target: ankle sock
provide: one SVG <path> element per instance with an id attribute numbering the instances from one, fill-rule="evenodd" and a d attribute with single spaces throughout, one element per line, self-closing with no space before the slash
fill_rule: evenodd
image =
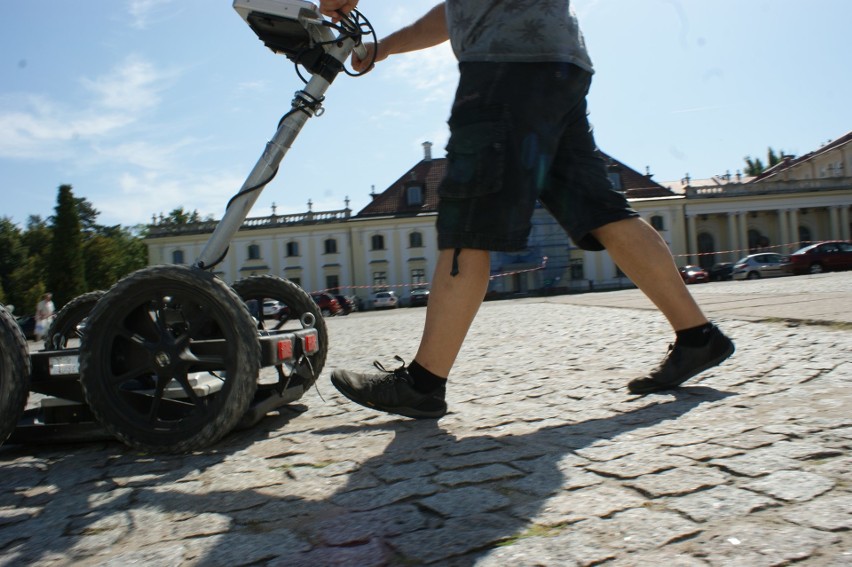
<path id="1" fill-rule="evenodd" d="M 435 392 L 440 389 L 445 391 L 447 379 L 436 375 L 430 372 L 413 360 L 407 368 L 409 374 L 412 378 L 414 382 L 413 388 L 421 393 L 427 394 Z"/>
<path id="2" fill-rule="evenodd" d="M 714 325 L 708 322 L 707 324 L 679 331 L 676 332 L 676 343 L 682 346 L 696 348 L 705 346 L 709 343 Z"/>

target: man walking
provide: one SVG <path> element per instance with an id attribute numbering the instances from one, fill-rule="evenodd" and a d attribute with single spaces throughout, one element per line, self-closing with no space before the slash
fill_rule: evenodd
<path id="1" fill-rule="evenodd" d="M 391 55 L 428 48 L 449 40 L 459 61 L 460 79 L 451 115 L 446 174 L 440 186 L 437 227 L 439 252 L 422 338 L 412 364 L 390 371 L 378 364 L 376 374 L 334 370 L 330 380 L 349 399 L 370 408 L 415 418 L 437 418 L 446 414 L 446 380 L 486 292 L 490 273 L 490 252 L 524 250 L 530 230 L 530 220 L 537 200 L 549 210 L 578 246 L 587 250 L 607 250 L 620 269 L 649 297 L 671 324 L 677 339 L 658 368 L 628 384 L 630 393 L 643 394 L 674 388 L 699 373 L 721 363 L 734 352 L 734 343 L 706 318 L 683 283 L 667 245 L 657 232 L 633 211 L 623 195 L 613 188 L 596 147 L 586 113 L 586 97 L 594 71 L 569 0 L 544 3 L 519 0 L 446 0 L 415 22 L 368 46 L 367 58 L 353 57 L 353 69 L 363 71 L 370 61 L 380 62 Z M 322 12 L 334 18 L 355 8 L 358 0 L 319 0 Z"/>

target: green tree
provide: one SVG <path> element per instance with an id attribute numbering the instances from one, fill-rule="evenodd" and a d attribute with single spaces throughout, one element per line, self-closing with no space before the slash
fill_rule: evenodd
<path id="1" fill-rule="evenodd" d="M 187 211 L 182 207 L 179 207 L 174 209 L 166 216 L 161 218 L 161 224 L 171 224 L 182 225 L 199 222 L 202 220 L 200 214 L 196 209 L 191 212 Z"/>
<path id="2" fill-rule="evenodd" d="M 36 257 L 29 257 L 20 265 L 14 271 L 11 275 L 11 281 L 12 291 L 8 299 L 9 303 L 15 305 L 15 315 L 34 314 L 36 305 L 46 290 L 43 278 L 41 260 Z"/>
<path id="3" fill-rule="evenodd" d="M 786 154 L 783 150 L 777 152 L 771 146 L 767 150 L 767 166 L 758 158 L 752 158 L 751 156 L 747 156 L 743 159 L 746 163 L 745 174 L 749 176 L 759 176 L 768 169 L 782 162 Z"/>
<path id="4" fill-rule="evenodd" d="M 47 286 L 54 296 L 54 301 L 58 308 L 87 290 L 85 280 L 85 266 L 83 257 L 82 234 L 77 201 L 74 199 L 71 185 L 60 185 L 52 230 L 52 237 L 47 266 Z"/>
<path id="5" fill-rule="evenodd" d="M 26 249 L 22 241 L 20 228 L 12 222 L 10 217 L 2 217 L 0 220 L 0 285 L 6 292 L 6 300 L 13 304 L 14 290 L 12 282 L 12 274 L 17 267 L 20 266 L 26 257 Z"/>

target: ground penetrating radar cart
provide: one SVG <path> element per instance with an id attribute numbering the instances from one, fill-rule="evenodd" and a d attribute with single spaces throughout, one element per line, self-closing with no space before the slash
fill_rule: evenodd
<path id="1" fill-rule="evenodd" d="M 21 443 L 50 434 L 73 438 L 103 430 L 132 447 L 149 452 L 186 452 L 206 447 L 239 426 L 253 425 L 271 410 L 299 399 L 316 382 L 326 359 L 328 339 L 324 318 L 310 296 L 293 282 L 274 276 L 253 276 L 229 286 L 212 271 L 226 256 L 230 243 L 306 122 L 322 114 L 325 91 L 341 72 L 357 77 L 344 66 L 353 51 L 363 58 L 367 52 L 361 40 L 363 35 L 375 35 L 368 21 L 357 10 L 335 23 L 324 18 L 313 3 L 300 0 L 235 0 L 234 8 L 267 47 L 295 62 L 297 73 L 302 67 L 310 74 L 239 192 L 229 202 L 225 213 L 193 266 L 168 265 L 147 267 L 126 277 L 106 292 L 91 292 L 75 298 L 61 309 L 46 335 L 44 349 L 32 353 L 13 317 L 0 305 L 0 440 Z M 26 409 L 32 391 L 41 402 Z M 263 304 L 268 302 L 276 308 L 268 313 Z"/>

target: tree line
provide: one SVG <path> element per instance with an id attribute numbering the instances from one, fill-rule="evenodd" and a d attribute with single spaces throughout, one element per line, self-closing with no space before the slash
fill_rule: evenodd
<path id="1" fill-rule="evenodd" d="M 17 316 L 33 313 L 37 302 L 45 292 L 51 292 L 57 309 L 76 297 L 89 291 L 108 289 L 124 276 L 147 265 L 147 248 L 143 242 L 148 230 L 144 224 L 131 227 L 101 225 L 97 221 L 100 214 L 87 199 L 74 197 L 72 185 L 60 185 L 54 214 L 46 219 L 31 214 L 22 229 L 7 217 L 0 218 L 0 304 L 13 305 Z M 161 223 L 185 224 L 198 216 L 197 212 L 189 213 L 180 208 L 159 219 Z"/>

